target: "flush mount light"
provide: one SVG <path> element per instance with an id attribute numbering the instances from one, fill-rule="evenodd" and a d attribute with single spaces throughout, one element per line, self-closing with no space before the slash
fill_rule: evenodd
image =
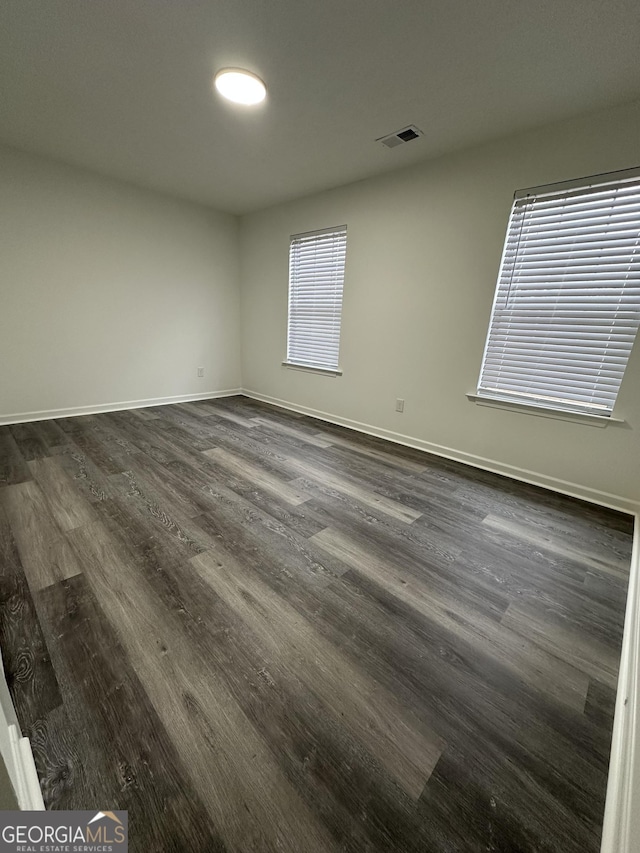
<path id="1" fill-rule="evenodd" d="M 227 68 L 219 71 L 214 78 L 215 86 L 221 95 L 232 102 L 247 105 L 254 105 L 263 101 L 266 95 L 266 87 L 262 80 L 251 72 L 236 68 Z"/>

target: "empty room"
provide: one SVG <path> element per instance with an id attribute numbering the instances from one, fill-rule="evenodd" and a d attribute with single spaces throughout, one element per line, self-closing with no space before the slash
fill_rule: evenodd
<path id="1" fill-rule="evenodd" d="M 0 16 L 0 844 L 1 850 L 235 853 L 634 853 L 640 837 L 640 343 L 640 8 L 636 2 L 472 0 L 3 0 Z"/>

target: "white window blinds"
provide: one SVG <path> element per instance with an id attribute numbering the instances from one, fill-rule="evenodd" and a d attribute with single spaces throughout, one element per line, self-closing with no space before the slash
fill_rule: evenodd
<path id="1" fill-rule="evenodd" d="M 287 363 L 326 370 L 338 370 L 338 365 L 344 274 L 346 254 L 346 225 L 342 227 L 296 235 L 291 238 L 290 249 L 289 300 Z"/>
<path id="2" fill-rule="evenodd" d="M 513 202 L 478 388 L 478 395 L 564 410 L 611 415 L 640 321 L 640 176 L 557 191 L 531 192 Z"/>

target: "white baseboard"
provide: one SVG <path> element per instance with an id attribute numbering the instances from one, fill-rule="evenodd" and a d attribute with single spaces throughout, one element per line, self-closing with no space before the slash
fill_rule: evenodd
<path id="1" fill-rule="evenodd" d="M 610 508 L 634 515 L 640 510 L 639 502 L 567 481 L 517 467 L 486 458 L 364 423 L 268 396 L 250 390 L 244 389 L 241 393 L 246 396 L 285 409 L 307 415 L 366 434 L 385 439 L 391 442 L 416 449 L 517 480 Z"/>
<path id="2" fill-rule="evenodd" d="M 177 403 L 198 401 L 242 394 L 241 389 L 218 390 L 195 394 L 180 395 L 169 397 L 99 404 L 87 406 L 4 415 L 0 415 L 0 426 L 60 418 L 72 417 L 164 405 Z"/>

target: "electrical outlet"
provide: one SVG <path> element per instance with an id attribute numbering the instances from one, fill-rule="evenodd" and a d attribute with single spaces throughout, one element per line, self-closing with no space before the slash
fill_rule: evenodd
<path id="1" fill-rule="evenodd" d="M 197 370 L 197 376 L 200 378 L 204 377 L 204 367 L 198 367 Z"/>
<path id="2" fill-rule="evenodd" d="M 404 399 L 398 398 L 396 400 L 396 406 L 395 408 L 396 412 L 402 413 L 404 410 Z"/>

